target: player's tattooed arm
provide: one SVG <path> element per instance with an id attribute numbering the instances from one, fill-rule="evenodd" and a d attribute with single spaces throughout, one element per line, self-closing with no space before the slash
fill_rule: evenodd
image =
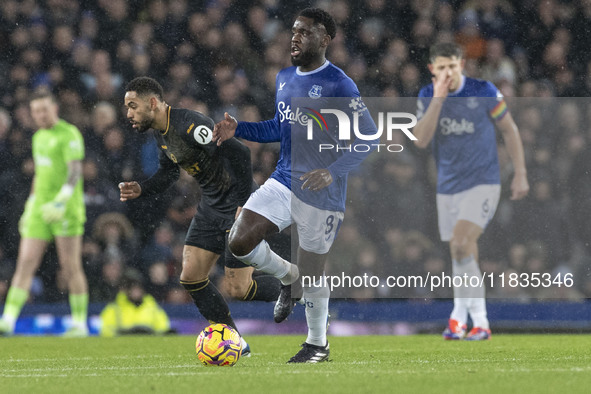
<path id="1" fill-rule="evenodd" d="M 34 175 L 33 177 L 30 190 L 30 196 L 34 195 L 35 191 L 35 184 L 36 178 Z"/>
<path id="2" fill-rule="evenodd" d="M 68 169 L 67 184 L 71 185 L 73 188 L 81 178 L 82 176 L 82 161 L 80 160 L 73 160 L 69 162 L 68 163 Z"/>

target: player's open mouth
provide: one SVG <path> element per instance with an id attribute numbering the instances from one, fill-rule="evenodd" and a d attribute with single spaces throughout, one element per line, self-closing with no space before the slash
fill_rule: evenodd
<path id="1" fill-rule="evenodd" d="M 292 45 L 291 48 L 291 56 L 294 57 L 298 56 L 301 52 L 301 49 L 298 47 L 294 45 Z"/>
<path id="2" fill-rule="evenodd" d="M 137 128 L 138 123 L 134 122 L 135 121 L 130 121 L 130 123 L 132 126 L 132 128 Z"/>

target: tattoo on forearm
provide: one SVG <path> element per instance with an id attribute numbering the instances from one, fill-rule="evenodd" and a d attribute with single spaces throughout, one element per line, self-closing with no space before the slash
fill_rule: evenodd
<path id="1" fill-rule="evenodd" d="M 78 181 L 82 175 L 82 163 L 79 161 L 75 160 L 68 163 L 68 172 L 67 183 L 73 186 L 75 186 Z"/>

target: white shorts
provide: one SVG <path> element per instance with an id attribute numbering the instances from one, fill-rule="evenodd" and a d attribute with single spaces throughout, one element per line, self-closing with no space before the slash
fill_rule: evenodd
<path id="1" fill-rule="evenodd" d="M 484 230 L 494 215 L 499 201 L 500 193 L 500 185 L 488 184 L 483 185 L 478 185 L 470 189 L 454 194 L 436 194 L 437 203 L 438 219 L 440 236 L 442 241 L 450 241 L 452 237 L 454 228 L 458 220 L 465 220 L 474 223 Z"/>
<path id="2" fill-rule="evenodd" d="M 344 212 L 323 210 L 304 203 L 298 198 L 284 185 L 270 177 L 263 185 L 252 194 L 243 207 L 266 218 L 277 226 L 281 231 L 292 224 L 296 224 L 300 247 L 309 252 L 319 254 L 327 254 L 336 237 L 344 216 Z"/>

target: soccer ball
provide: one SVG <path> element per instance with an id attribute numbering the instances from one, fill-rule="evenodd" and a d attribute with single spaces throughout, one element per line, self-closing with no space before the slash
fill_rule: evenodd
<path id="1" fill-rule="evenodd" d="M 207 366 L 233 366 L 239 360 L 242 351 L 241 338 L 237 331 L 225 324 L 212 324 L 204 329 L 197 338 L 196 345 L 196 350 L 198 358 L 203 365 Z"/>

